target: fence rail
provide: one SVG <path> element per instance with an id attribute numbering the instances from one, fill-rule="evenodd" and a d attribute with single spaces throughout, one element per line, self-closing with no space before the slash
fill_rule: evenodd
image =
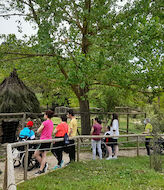
<path id="1" fill-rule="evenodd" d="M 27 180 L 27 171 L 28 159 L 29 145 L 31 144 L 50 143 L 59 142 L 64 140 L 64 138 L 57 138 L 59 139 L 43 140 L 34 140 L 19 142 L 14 143 L 10 144 L 7 145 L 7 154 L 5 166 L 4 182 L 3 187 L 4 190 L 16 190 L 16 185 L 15 181 L 14 168 L 12 150 L 12 148 L 15 148 L 21 146 L 25 146 L 25 159 L 24 176 L 24 180 Z M 75 143 L 77 147 L 76 146 L 77 152 L 77 161 L 81 160 L 80 159 L 80 150 L 81 140 L 84 139 L 90 139 L 99 137 L 100 138 L 107 138 L 110 136 L 98 135 L 100 136 L 85 135 L 81 135 L 83 136 L 78 136 L 70 138 L 70 140 L 73 139 L 77 141 L 77 143 Z M 131 137 L 136 138 L 137 147 L 136 148 L 136 153 L 138 157 L 139 155 L 139 148 L 140 150 L 139 143 L 140 143 L 139 138 L 147 136 L 149 134 L 132 134 L 128 135 L 124 135 L 114 136 L 115 137 L 123 138 L 124 137 Z M 160 134 L 160 136 L 164 136 L 164 134 Z M 110 137 L 112 137 L 111 135 Z"/>

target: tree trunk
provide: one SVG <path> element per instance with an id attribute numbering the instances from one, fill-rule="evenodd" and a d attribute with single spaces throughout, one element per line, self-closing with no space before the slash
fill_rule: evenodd
<path id="1" fill-rule="evenodd" d="M 91 128 L 90 123 L 90 113 L 89 106 L 89 102 L 86 98 L 85 100 L 80 100 L 79 102 L 80 106 L 81 120 L 81 134 L 84 135 L 89 135 L 90 133 Z"/>
<path id="2" fill-rule="evenodd" d="M 87 94 L 89 91 L 88 86 L 87 84 L 84 88 L 84 89 L 79 88 L 80 94 L 79 102 L 80 106 L 81 120 L 81 134 L 84 135 L 89 135 L 90 133 L 91 128 L 90 123 L 90 117 L 89 102 Z M 87 55 L 89 46 L 88 33 L 89 21 L 88 17 L 89 18 L 91 6 L 91 0 L 85 0 L 84 11 L 85 12 L 83 20 L 83 24 L 82 41 L 82 52 L 86 55 Z"/>

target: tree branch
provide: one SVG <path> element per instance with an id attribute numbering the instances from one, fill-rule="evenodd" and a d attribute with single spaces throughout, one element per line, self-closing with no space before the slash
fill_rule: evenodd
<path id="1" fill-rule="evenodd" d="M 11 52 L 2 52 L 2 54 L 15 55 L 25 56 L 32 57 L 38 57 L 36 56 L 45 57 L 56 57 L 54 56 L 59 57 L 61 57 L 59 58 L 65 59 L 65 58 L 54 53 L 52 54 L 33 54 L 25 53 Z"/>
<path id="2" fill-rule="evenodd" d="M 34 8 L 31 0 L 29 0 L 29 5 L 32 11 L 33 17 L 37 24 L 38 24 L 39 26 L 40 22 L 36 13 L 35 9 Z"/>
<path id="3" fill-rule="evenodd" d="M 25 14 L 15 14 L 17 13 L 13 14 L 0 15 L 0 17 L 4 17 L 17 16 L 28 16 Z"/>
<path id="4" fill-rule="evenodd" d="M 27 58 L 29 58 L 29 56 L 26 56 L 22 57 L 18 57 L 10 59 L 6 59 L 2 60 L 4 59 L 0 60 L 0 62 L 6 62 L 16 60 Z"/>
<path id="5" fill-rule="evenodd" d="M 78 20 L 74 20 L 70 14 L 69 15 L 68 11 L 65 11 L 67 10 L 63 7 L 60 8 L 67 14 L 70 19 L 69 19 L 66 17 L 63 18 L 66 20 L 70 25 L 71 21 L 76 23 L 76 24 L 81 31 L 82 33 L 83 29 L 82 26 L 81 26 L 79 21 Z"/>
<path id="6" fill-rule="evenodd" d="M 72 89 L 78 98 L 79 99 L 80 99 L 80 95 L 78 90 L 78 86 L 76 85 L 70 84 L 72 85 L 70 85 Z M 64 76 L 67 81 L 68 77 L 68 76 L 66 72 L 58 60 L 57 64 L 58 64 L 60 70 Z"/>

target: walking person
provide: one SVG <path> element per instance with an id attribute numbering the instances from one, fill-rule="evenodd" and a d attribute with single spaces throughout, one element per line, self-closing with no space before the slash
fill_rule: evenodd
<path id="1" fill-rule="evenodd" d="M 146 118 L 144 121 L 145 127 L 145 131 L 142 133 L 147 134 L 151 134 L 153 130 L 153 128 L 150 122 L 150 119 Z M 154 137 L 152 135 L 148 135 L 146 136 L 145 137 L 145 146 L 147 151 L 147 155 L 150 156 L 150 140 Z"/>
<path id="2" fill-rule="evenodd" d="M 53 116 L 54 112 L 50 110 L 49 110 L 45 112 L 44 117 L 44 119 L 47 121 L 44 121 L 38 129 L 37 132 L 38 134 L 42 134 L 40 136 L 40 140 L 47 140 L 52 139 L 53 125 L 53 123 L 51 119 Z M 46 161 L 46 155 L 48 150 L 49 150 L 51 143 L 41 143 L 37 149 L 34 154 L 34 156 L 38 161 L 40 164 L 39 172 L 38 170 L 35 174 L 38 175 L 46 172 L 48 168 L 48 163 Z"/>
<path id="3" fill-rule="evenodd" d="M 94 138 L 91 140 L 92 150 L 93 160 L 97 159 L 96 158 L 96 147 L 97 147 L 100 160 L 101 158 L 102 160 L 102 154 L 101 143 L 101 139 L 99 138 Z M 101 122 L 98 118 L 95 118 L 94 121 L 91 131 L 91 135 L 100 135 L 102 129 Z"/>
<path id="4" fill-rule="evenodd" d="M 118 147 L 118 137 L 114 137 L 117 136 L 119 136 L 119 126 L 118 115 L 115 113 L 113 113 L 111 122 L 110 126 L 111 126 L 110 130 L 111 132 L 111 136 L 113 136 L 112 139 L 114 151 L 114 157 L 113 155 L 112 159 L 117 159 L 118 155 L 119 148 Z M 109 158 L 108 156 L 108 159 L 111 159 L 111 154 Z"/>
<path id="5" fill-rule="evenodd" d="M 59 141 L 61 142 L 55 142 L 53 146 L 54 150 L 53 148 L 51 151 L 57 159 L 58 161 L 58 163 L 53 169 L 61 168 L 63 163 L 62 157 L 63 155 L 63 151 L 65 151 L 67 147 L 65 147 L 65 145 L 64 141 Z M 61 115 L 61 123 L 57 125 L 57 126 L 54 131 L 55 137 L 56 138 L 63 138 L 68 131 L 67 116 L 65 115 Z"/>
<path id="6" fill-rule="evenodd" d="M 68 133 L 69 137 L 75 137 L 77 133 L 77 119 L 75 117 L 74 113 L 72 109 L 71 109 L 67 111 L 68 115 L 68 118 L 72 119 L 71 120 L 69 124 L 69 128 Z M 69 144 L 68 150 L 70 161 L 68 164 L 71 162 L 74 162 L 75 160 L 75 141 L 73 140 L 69 140 L 70 143 Z"/>

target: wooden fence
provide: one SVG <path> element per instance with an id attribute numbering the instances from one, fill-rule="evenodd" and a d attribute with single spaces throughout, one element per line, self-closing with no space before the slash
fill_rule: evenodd
<path id="1" fill-rule="evenodd" d="M 3 188 L 5 190 L 16 190 L 16 185 L 15 181 L 14 168 L 13 160 L 12 149 L 13 148 L 21 146 L 25 146 L 25 154 L 24 173 L 24 180 L 27 180 L 27 171 L 28 159 L 29 145 L 32 144 L 48 143 L 48 142 L 52 143 L 56 142 L 63 141 L 63 138 L 58 138 L 60 139 L 42 140 L 33 140 L 20 142 L 9 144 L 7 146 L 7 155 L 5 165 L 4 181 Z M 77 142 L 76 145 L 77 162 L 78 161 L 80 161 L 80 145 L 82 141 L 82 140 L 95 138 L 98 136 L 85 135 L 87 136 L 78 136 L 70 138 L 70 140 L 73 139 Z M 136 155 L 139 156 L 139 149 L 140 149 L 139 145 L 140 141 L 139 139 L 142 137 L 144 137 L 148 135 L 146 134 L 133 134 L 131 135 L 122 135 L 118 136 L 120 138 L 126 137 L 130 138 L 135 138 L 136 140 L 137 146 L 136 151 Z M 109 136 L 100 135 L 99 138 L 103 138 L 107 137 L 108 138 Z M 159 136 L 164 136 L 164 134 L 163 134 Z"/>

